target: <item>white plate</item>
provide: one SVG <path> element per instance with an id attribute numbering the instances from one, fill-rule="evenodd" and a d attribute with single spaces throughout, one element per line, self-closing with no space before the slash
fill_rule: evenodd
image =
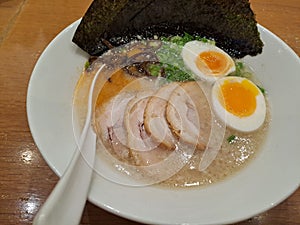
<path id="1" fill-rule="evenodd" d="M 246 168 L 236 175 L 220 183 L 199 189 L 170 190 L 153 187 L 131 187 L 119 185 L 104 179 L 95 175 L 89 195 L 89 200 L 100 207 L 120 216 L 141 222 L 153 224 L 221 224 L 237 222 L 246 219 L 273 207 L 285 199 L 299 187 L 300 181 L 300 146 L 299 142 L 300 124 L 300 102 L 298 98 L 300 94 L 299 84 L 300 80 L 300 59 L 282 40 L 260 25 L 261 38 L 265 44 L 262 55 L 254 57 L 246 57 L 245 61 L 253 68 L 268 92 L 272 110 L 272 120 L 269 134 L 261 154 Z M 27 102 L 27 109 L 28 119 L 33 138 L 44 158 L 55 173 L 60 176 L 70 160 L 76 144 L 72 129 L 72 97 L 74 88 L 83 66 L 88 56 L 74 44 L 70 41 L 79 22 L 76 21 L 60 33 L 48 46 L 39 59 L 32 73 L 28 89 Z"/>

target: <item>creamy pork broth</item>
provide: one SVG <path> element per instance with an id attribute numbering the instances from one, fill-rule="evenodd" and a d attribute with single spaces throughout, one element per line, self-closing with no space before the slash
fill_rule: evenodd
<path id="1" fill-rule="evenodd" d="M 230 129 L 226 129 L 225 137 L 228 137 L 234 134 L 237 136 L 233 143 L 229 144 L 225 138 L 222 145 L 222 146 L 216 158 L 208 168 L 203 172 L 198 172 L 198 167 L 202 154 L 200 151 L 196 151 L 192 159 L 181 171 L 171 178 L 163 183 L 164 185 L 176 187 L 185 187 L 202 186 L 215 183 L 223 180 L 235 174 L 240 171 L 248 164 L 258 155 L 261 148 L 266 137 L 268 126 L 269 120 L 269 116 L 268 116 L 265 123 L 262 128 L 255 132 L 256 133 L 246 134 L 237 132 Z"/>
<path id="2" fill-rule="evenodd" d="M 98 138 L 98 154 L 117 174 L 127 176 L 143 184 L 153 184 L 158 183 L 162 186 L 173 187 L 184 187 L 203 186 L 221 181 L 241 170 L 258 155 L 266 137 L 270 119 L 270 114 L 265 102 L 262 91 L 258 90 L 256 78 L 244 63 L 236 62 L 232 63 L 231 57 L 227 55 L 219 58 L 228 62 L 215 64 L 210 59 L 214 58 L 218 61 L 219 55 L 223 53 L 210 43 L 202 43 L 201 46 L 210 45 L 209 49 L 204 51 L 203 59 L 190 54 L 182 54 L 185 47 L 158 41 L 136 42 L 121 48 L 115 48 L 99 58 L 82 73 L 74 94 L 74 112 L 79 119 L 80 127 L 83 127 L 86 112 L 87 98 L 90 84 L 99 67 L 104 64 L 106 65 L 97 81 L 94 96 L 93 125 Z M 214 149 L 218 150 L 216 157 L 204 171 L 199 172 L 199 165 L 204 152 Z M 222 108 L 237 115 L 227 122 L 227 127 L 222 121 Z M 245 133 L 229 128 L 233 124 L 239 130 L 247 130 L 256 123 L 261 127 L 257 130 Z M 218 74 L 206 74 L 211 70 L 206 66 L 212 66 Z M 212 82 L 211 76 L 218 76 L 217 82 Z M 250 118 L 238 115 L 250 112 Z M 258 124 L 259 119 L 253 116 L 264 119 L 263 125 Z M 222 77 L 229 72 L 231 76 Z M 194 76 L 199 72 L 200 76 Z"/>
<path id="3" fill-rule="evenodd" d="M 171 187 L 184 187 L 203 186 L 221 181 L 241 170 L 257 156 L 266 137 L 270 119 L 269 111 L 263 126 L 254 132 L 248 133 L 244 133 L 233 130 L 229 128 L 226 128 L 224 139 L 220 150 L 216 158 L 208 168 L 203 172 L 199 172 L 198 168 L 200 160 L 204 151 L 195 149 L 194 154 L 187 164 L 177 173 L 168 179 L 160 183 L 160 185 Z M 127 85 L 127 92 L 140 94 L 152 89 L 156 89 L 159 82 L 155 79 L 144 78 L 146 79 L 135 83 L 136 77 L 131 76 L 123 70 L 115 71 L 110 78 L 104 74 L 97 83 L 99 91 L 94 94 L 98 96 L 95 105 L 95 126 L 99 139 L 104 138 L 100 135 L 102 127 L 96 122 L 104 106 L 109 103 L 111 99 L 118 95 L 123 88 Z M 74 104 L 75 110 L 80 119 L 82 124 L 85 117 L 86 107 L 88 88 L 95 72 L 91 72 L 85 71 L 81 76 L 74 95 Z M 131 165 L 142 163 L 147 163 L 137 161 L 139 156 L 133 154 L 127 151 L 118 152 L 118 150 L 112 148 L 110 143 L 102 140 L 105 146 L 112 155 L 122 162 L 125 162 Z M 233 135 L 236 137 L 230 142 L 226 139 Z M 166 155 L 170 154 L 168 151 L 162 150 Z M 112 165 L 113 170 L 116 165 Z M 102 152 L 102 149 L 97 150 Z"/>

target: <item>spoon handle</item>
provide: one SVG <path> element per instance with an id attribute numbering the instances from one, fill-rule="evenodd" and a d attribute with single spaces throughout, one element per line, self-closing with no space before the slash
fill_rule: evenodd
<path id="1" fill-rule="evenodd" d="M 85 124 L 76 149 L 72 159 L 65 172 L 53 190 L 50 195 L 33 220 L 33 225 L 75 225 L 79 223 L 89 190 L 93 171 L 96 151 L 96 135 L 91 124 L 93 104 L 93 95 L 96 82 L 99 75 L 105 65 L 102 65 L 98 70 L 94 77 L 89 90 L 87 114 Z"/>
<path id="2" fill-rule="evenodd" d="M 93 131 L 90 125 L 80 151 L 77 147 L 75 152 L 67 169 L 51 193 L 47 200 L 37 214 L 33 222 L 33 225 L 56 225 L 60 224 L 67 225 L 72 225 L 79 224 L 89 190 L 89 184 L 92 176 L 96 145 L 96 135 Z"/>
<path id="3" fill-rule="evenodd" d="M 93 91 L 95 87 L 96 81 L 101 71 L 105 65 L 102 65 L 98 70 L 94 77 L 90 87 L 88 99 L 88 105 L 86 119 L 81 136 L 80 137 L 79 142 L 72 159 L 65 172 L 53 190 L 48 198 L 35 217 L 32 225 L 74 225 L 79 224 L 84 206 L 88 195 L 92 175 L 96 150 L 96 135 L 92 127 L 91 123 L 93 103 Z"/>

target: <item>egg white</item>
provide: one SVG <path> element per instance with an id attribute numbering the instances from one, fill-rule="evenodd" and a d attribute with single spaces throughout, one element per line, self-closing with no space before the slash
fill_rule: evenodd
<path id="1" fill-rule="evenodd" d="M 200 41 L 191 41 L 187 43 L 186 43 L 183 48 L 181 53 L 185 66 L 189 69 L 197 76 L 201 79 L 208 81 L 212 81 L 213 82 L 219 78 L 223 77 L 235 71 L 235 64 L 232 58 L 224 51 L 216 46 L 209 43 L 205 43 Z M 213 51 L 218 52 L 224 55 L 230 64 L 230 66 L 227 71 L 224 71 L 224 73 L 216 75 L 210 74 L 206 74 L 200 70 L 199 69 L 196 64 L 196 59 L 200 53 L 204 52 L 206 51 Z"/>
<path id="2" fill-rule="evenodd" d="M 254 83 L 247 79 L 258 90 L 258 94 L 256 97 L 256 108 L 253 114 L 249 116 L 243 117 L 239 117 L 227 111 L 222 105 L 219 99 L 219 94 L 221 90 L 221 87 L 225 80 L 230 80 L 236 82 L 241 82 L 247 78 L 237 77 L 225 77 L 218 80 L 214 85 L 212 89 L 212 104 L 215 112 L 220 118 L 222 120 L 226 123 L 226 125 L 236 130 L 244 132 L 249 132 L 254 131 L 261 127 L 265 119 L 266 115 L 266 105 L 265 98 L 263 94 L 260 90 Z"/>

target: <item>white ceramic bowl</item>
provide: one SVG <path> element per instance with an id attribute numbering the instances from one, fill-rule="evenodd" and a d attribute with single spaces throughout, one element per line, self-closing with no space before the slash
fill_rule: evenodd
<path id="1" fill-rule="evenodd" d="M 243 59 L 252 67 L 267 91 L 271 106 L 272 119 L 269 134 L 263 149 L 257 158 L 238 174 L 222 182 L 204 188 L 172 190 L 152 186 L 144 187 L 132 187 L 120 185 L 109 181 L 95 174 L 89 195 L 89 200 L 100 207 L 120 216 L 144 223 L 157 224 L 223 224 L 237 222 L 251 217 L 273 207 L 285 199 L 299 187 L 300 181 L 300 145 L 299 141 L 300 125 L 300 103 L 297 99 L 300 95 L 300 61 L 298 56 L 281 40 L 265 28 L 259 26 L 261 37 L 265 45 L 262 54 L 255 57 L 247 57 Z M 55 173 L 60 176 L 64 171 L 70 160 L 76 144 L 72 129 L 72 101 L 73 91 L 88 56 L 74 44 L 70 41 L 79 22 L 77 20 L 60 33 L 48 46 L 39 59 L 32 73 L 28 89 L 27 102 L 27 112 L 30 128 L 35 142 L 44 158 Z"/>

